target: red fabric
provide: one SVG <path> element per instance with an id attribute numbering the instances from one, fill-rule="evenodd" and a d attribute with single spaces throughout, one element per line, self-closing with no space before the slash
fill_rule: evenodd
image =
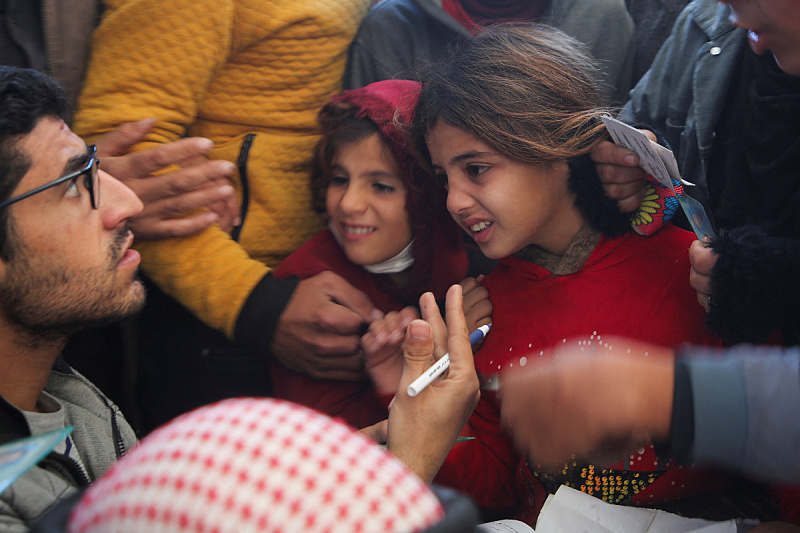
<path id="1" fill-rule="evenodd" d="M 467 13 L 461 3 L 457 0 L 442 0 L 442 9 L 446 12 L 462 25 L 469 32 L 474 35 L 478 33 L 483 27 L 475 22 Z"/>
<path id="2" fill-rule="evenodd" d="M 294 372 L 273 361 L 272 374 L 275 396 L 314 408 L 331 416 L 340 417 L 355 428 L 361 428 L 387 418 L 386 402 L 377 397 L 370 382 L 346 382 L 314 379 Z M 305 279 L 325 271 L 331 271 L 343 277 L 356 288 L 367 294 L 374 306 L 384 312 L 397 311 L 408 305 L 417 305 L 418 295 L 397 292 L 385 275 L 374 275 L 349 261 L 331 233 L 327 229 L 315 236 L 287 258 L 275 269 L 274 274 L 281 279 L 295 275 Z M 436 254 L 430 274 L 428 289 L 439 299 L 444 298 L 447 288 L 466 277 L 468 265 L 466 253 L 456 242 L 442 242 L 441 237 L 436 239 Z"/>
<path id="3" fill-rule="evenodd" d="M 572 275 L 554 276 L 542 267 L 514 257 L 505 258 L 483 283 L 489 290 L 494 308 L 492 329 L 475 357 L 477 370 L 485 375 L 524 365 L 533 357 L 548 356 L 548 347 L 581 339 L 587 348 L 609 336 L 623 336 L 663 346 L 675 346 L 685 342 L 710 344 L 703 323 L 703 312 L 688 281 L 689 270 L 688 249 L 694 237 L 691 233 L 670 226 L 648 238 L 633 234 L 618 239 L 602 239 L 581 271 Z M 526 469 L 499 424 L 499 401 L 495 394 L 485 392 L 468 424 L 469 433 L 479 438 L 455 445 L 436 479 L 437 483 L 453 486 L 470 494 L 483 506 L 493 511 L 507 510 L 521 503 L 521 517 L 532 523 L 546 497 L 542 486 Z M 649 503 L 707 489 L 706 482 L 694 477 L 693 469 L 682 469 L 670 464 L 659 464 L 651 447 L 642 454 L 630 457 L 629 470 L 646 472 L 666 468 L 666 473 L 632 498 L 636 503 Z M 596 483 L 599 472 L 587 472 L 591 483 Z"/>
<path id="4" fill-rule="evenodd" d="M 796 525 L 800 525 L 800 485 L 780 485 L 776 484 L 769 487 L 769 492 L 773 499 L 779 503 L 780 509 L 781 521 L 789 522 Z"/>
<path id="5" fill-rule="evenodd" d="M 500 22 L 537 22 L 549 4 L 551 0 L 529 0 L 525 2 L 520 2 L 516 0 L 488 2 L 484 0 L 442 0 L 442 10 L 455 19 L 469 32 L 474 35 L 480 31 L 488 24 L 494 24 Z"/>
<path id="6" fill-rule="evenodd" d="M 474 28 L 482 28 L 473 21 L 476 21 L 483 25 L 506 22 L 536 22 L 548 6 L 551 0 L 529 0 L 522 2 L 518 0 L 442 0 L 442 9 L 453 17 L 469 31 L 475 34 Z"/>

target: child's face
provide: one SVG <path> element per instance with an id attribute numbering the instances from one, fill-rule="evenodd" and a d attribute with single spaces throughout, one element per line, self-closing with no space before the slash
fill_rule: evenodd
<path id="1" fill-rule="evenodd" d="M 390 149 L 382 142 L 380 134 L 376 133 L 359 141 L 341 146 L 337 149 L 332 162 L 332 174 L 327 188 L 326 205 L 330 220 L 340 235 L 343 249 L 349 260 L 358 265 L 371 265 L 387 260 L 397 255 L 411 242 L 412 236 L 408 215 L 405 209 L 406 190 L 402 181 L 399 168 Z"/>
<path id="2" fill-rule="evenodd" d="M 531 244 L 535 244 L 551 252 L 561 254 L 584 222 L 574 205 L 574 197 L 568 190 L 567 181 L 569 170 L 566 162 L 551 164 L 531 164 L 519 162 L 502 155 L 470 133 L 440 122 L 425 136 L 435 172 L 447 180 L 447 208 L 455 220 L 476 242 L 487 257 L 499 259 L 510 255 Z"/>

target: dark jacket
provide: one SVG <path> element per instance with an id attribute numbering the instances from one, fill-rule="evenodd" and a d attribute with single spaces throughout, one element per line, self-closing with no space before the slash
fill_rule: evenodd
<path id="1" fill-rule="evenodd" d="M 683 188 L 686 192 L 711 208 L 711 214 L 726 226 L 713 246 L 719 257 L 712 274 L 712 301 L 708 321 L 711 330 L 727 343 L 779 341 L 791 345 L 800 343 L 800 308 L 796 304 L 800 296 L 800 239 L 795 229 L 800 223 L 800 207 L 795 200 L 800 194 L 797 170 L 792 176 L 778 175 L 773 186 L 754 180 L 747 183 L 749 191 L 740 187 L 713 163 L 730 139 L 721 133 L 730 99 L 729 93 L 749 80 L 758 79 L 743 73 L 747 47 L 745 30 L 732 25 L 729 19 L 730 7 L 712 0 L 693 0 L 678 17 L 671 35 L 657 55 L 651 68 L 634 88 L 622 114 L 623 119 L 647 126 L 661 133 L 674 152 L 682 177 L 697 185 Z M 714 195 L 709 205 L 709 175 L 714 172 L 725 175 L 727 194 Z M 765 208 L 752 207 L 746 216 L 738 206 L 765 206 Z M 781 196 L 781 202 L 769 202 L 774 196 Z"/>
<path id="2" fill-rule="evenodd" d="M 91 35 L 99 20 L 103 5 L 102 0 L 2 0 L 4 10 L 0 17 L 0 64 L 30 68 L 45 72 L 55 78 L 67 92 L 73 109 L 82 85 L 88 61 Z"/>
<path id="3" fill-rule="evenodd" d="M 440 0 L 382 0 L 367 13 L 351 46 L 343 82 L 343 89 L 359 88 L 373 82 L 392 78 L 413 79 L 415 70 L 427 64 L 445 59 L 451 43 L 460 38 L 469 38 L 470 34 L 459 22 L 442 9 Z M 553 0 L 541 18 L 542 22 L 556 27 L 587 45 L 591 54 L 604 64 L 611 88 L 607 96 L 620 103 L 624 102 L 628 91 L 633 83 L 634 29 L 633 22 L 621 0 Z"/>

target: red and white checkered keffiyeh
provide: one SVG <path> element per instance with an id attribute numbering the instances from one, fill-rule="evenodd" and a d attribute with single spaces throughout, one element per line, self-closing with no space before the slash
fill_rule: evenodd
<path id="1" fill-rule="evenodd" d="M 299 405 L 272 399 L 230 399 L 205 407 L 179 417 L 151 434 L 88 489 L 70 517 L 68 533 L 157 533 L 208 532 L 221 533 L 406 532 L 419 531 L 439 521 L 445 513 L 430 489 L 395 457 L 346 425 Z"/>

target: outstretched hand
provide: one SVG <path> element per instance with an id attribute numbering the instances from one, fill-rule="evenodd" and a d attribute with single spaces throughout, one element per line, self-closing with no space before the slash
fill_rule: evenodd
<path id="1" fill-rule="evenodd" d="M 674 381 L 674 358 L 672 350 L 623 339 L 608 340 L 614 351 L 587 354 L 579 348 L 559 347 L 555 356 L 536 360 L 523 368 L 503 374 L 501 378 L 502 418 L 520 449 L 524 450 L 535 462 L 547 465 L 563 464 L 572 455 L 601 464 L 615 462 L 646 444 L 668 438 L 671 421 Z"/>
<path id="2" fill-rule="evenodd" d="M 439 312 L 432 294 L 427 293 L 419 300 L 424 320 L 414 320 L 408 327 L 404 349 L 404 368 L 396 396 L 390 411 L 385 437 L 388 449 L 404 462 L 424 481 L 431 482 L 481 396 L 463 311 L 462 290 L 460 285 L 454 285 L 448 291 L 446 301 L 446 326 Z M 450 367 L 445 377 L 434 382 L 414 397 L 407 395 L 407 387 L 447 351 L 450 355 Z"/>
<path id="3" fill-rule="evenodd" d="M 362 338 L 361 344 L 366 356 L 366 366 L 377 392 L 384 394 L 394 394 L 401 376 L 404 364 L 403 345 L 406 334 L 406 329 L 412 320 L 419 317 L 414 307 L 408 307 L 398 312 L 390 312 L 381 320 L 374 321 L 370 326 L 369 330 Z M 483 276 L 476 278 L 466 278 L 458 283 L 462 288 L 462 305 L 468 331 L 473 331 L 482 325 L 491 324 L 491 317 L 493 309 L 488 290 L 481 283 Z M 441 348 L 435 352 L 440 356 L 446 353 L 446 341 L 443 337 L 438 343 Z M 432 313 L 433 307 L 427 310 Z"/>
<path id="4" fill-rule="evenodd" d="M 371 322 L 382 317 L 382 313 L 373 307 L 367 295 L 352 286 L 342 277 L 332 272 L 326 271 L 300 282 L 280 317 L 273 337 L 272 354 L 284 366 L 313 378 L 349 381 L 365 379 L 364 355 L 359 346 L 361 335 Z"/>
<path id="5" fill-rule="evenodd" d="M 134 191 L 144 204 L 144 212 L 130 219 L 129 224 L 137 240 L 151 240 L 192 235 L 216 223 L 226 232 L 239 223 L 239 202 L 229 180 L 235 170 L 234 165 L 227 161 L 210 161 L 205 156 L 214 144 L 207 138 L 187 138 L 135 152 L 128 152 L 133 146 L 144 139 L 154 122 L 151 118 L 140 121 L 125 123 L 99 138 L 96 143 L 102 168 Z M 179 168 L 157 175 L 151 174 L 174 165 Z"/>

